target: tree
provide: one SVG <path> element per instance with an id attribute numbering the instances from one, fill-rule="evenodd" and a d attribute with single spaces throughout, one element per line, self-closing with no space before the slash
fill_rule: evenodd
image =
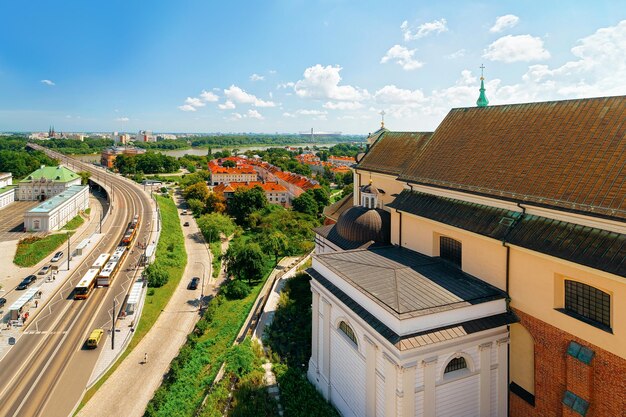
<path id="1" fill-rule="evenodd" d="M 259 279 L 263 271 L 264 262 L 262 250 L 258 244 L 254 243 L 246 243 L 239 245 L 231 245 L 225 254 L 224 258 L 227 269 L 230 274 L 238 279 L 246 279 L 250 285 L 253 279 Z"/>
<path id="2" fill-rule="evenodd" d="M 114 167 L 123 175 L 134 174 L 137 170 L 137 162 L 135 156 L 131 155 L 122 154 L 116 156 L 114 163 Z"/>
<path id="3" fill-rule="evenodd" d="M 205 210 L 205 204 L 201 201 L 197 199 L 193 198 L 187 199 L 187 203 L 191 211 L 197 216 L 201 215 Z"/>
<path id="4" fill-rule="evenodd" d="M 284 234 L 279 231 L 275 231 L 268 234 L 263 234 L 260 236 L 261 240 L 261 246 L 265 252 L 273 254 L 276 262 L 277 264 L 279 257 L 285 254 L 289 246 L 289 243 L 287 238 Z"/>
<path id="5" fill-rule="evenodd" d="M 227 160 L 222 163 L 223 168 L 224 167 L 236 168 L 236 164 L 234 161 L 230 160 Z"/>
<path id="6" fill-rule="evenodd" d="M 230 200 L 228 209 L 230 213 L 235 219 L 237 224 L 242 225 L 245 223 L 249 214 L 257 210 L 264 208 L 268 205 L 268 201 L 264 191 L 261 187 L 257 186 L 250 189 L 247 189 L 243 187 L 239 187 L 235 192 L 232 199 Z"/>
<path id="7" fill-rule="evenodd" d="M 185 188 L 183 193 L 186 200 L 195 199 L 201 201 L 204 205 L 209 196 L 209 191 L 206 183 L 202 182 L 200 183 L 196 183 Z"/>
<path id="8" fill-rule="evenodd" d="M 313 197 L 317 203 L 320 211 L 326 206 L 330 203 L 330 198 L 329 194 L 327 190 L 323 188 L 314 188 L 316 189 L 309 190 L 306 192 L 311 192 Z"/>
<path id="9" fill-rule="evenodd" d="M 341 195 L 342 198 L 353 192 L 353 184 L 348 184 L 343 187 Z"/>
<path id="10" fill-rule="evenodd" d="M 306 192 L 295 198 L 294 198 L 292 203 L 293 209 L 301 213 L 312 215 L 317 215 L 319 210 L 318 205 L 313 196 L 312 193 Z"/>
<path id="11" fill-rule="evenodd" d="M 217 213 L 209 213 L 201 216 L 197 221 L 198 226 L 206 240 L 209 242 L 217 242 L 220 238 L 220 234 L 224 234 L 226 236 L 230 236 L 235 230 L 236 226 L 230 217 Z"/>
<path id="12" fill-rule="evenodd" d="M 206 208 L 208 212 L 223 213 L 226 209 L 226 201 L 223 193 L 215 192 L 211 192 L 208 197 L 206 201 Z"/>
<path id="13" fill-rule="evenodd" d="M 82 172 L 78 172 L 78 174 L 81 178 L 81 184 L 83 185 L 87 185 L 90 177 L 91 177 L 91 173 L 86 171 L 80 171 Z"/>
<path id="14" fill-rule="evenodd" d="M 158 264 L 157 263 L 153 263 L 146 268 L 143 273 L 148 282 L 148 286 L 153 287 L 161 287 L 167 283 L 169 278 L 167 271 Z"/>

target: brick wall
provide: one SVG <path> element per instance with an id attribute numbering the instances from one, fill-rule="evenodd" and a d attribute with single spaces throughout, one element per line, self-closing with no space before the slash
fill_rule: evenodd
<path id="1" fill-rule="evenodd" d="M 602 349 L 518 310 L 513 309 L 520 319 L 520 323 L 529 331 L 535 341 L 535 407 L 530 405 L 515 394 L 510 393 L 510 417 L 518 417 L 539 416 L 537 417 L 570 416 L 581 416 L 562 404 L 563 395 L 566 389 L 591 402 L 586 417 L 615 417 L 626 416 L 626 360 Z M 567 354 L 567 349 L 572 340 L 593 350 L 596 354 L 588 366 Z"/>

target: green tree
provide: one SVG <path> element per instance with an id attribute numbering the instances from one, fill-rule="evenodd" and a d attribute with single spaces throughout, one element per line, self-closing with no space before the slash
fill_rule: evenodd
<path id="1" fill-rule="evenodd" d="M 198 226 L 207 242 L 218 242 L 220 238 L 220 234 L 224 234 L 226 236 L 230 236 L 235 230 L 236 226 L 230 217 L 217 213 L 209 213 L 201 216 L 197 221 Z"/>
<path id="2" fill-rule="evenodd" d="M 330 203 L 330 197 L 328 191 L 324 188 L 314 188 L 316 189 L 309 190 L 306 192 L 310 192 L 317 203 L 320 211 L 326 206 Z"/>
<path id="3" fill-rule="evenodd" d="M 87 185 L 90 177 L 91 177 L 91 173 L 86 171 L 81 171 L 77 173 L 81 178 L 81 184 L 83 185 Z"/>
<path id="4" fill-rule="evenodd" d="M 134 174 L 137 170 L 137 162 L 135 156 L 122 154 L 116 156 L 114 163 L 114 168 L 118 170 L 122 175 Z"/>
<path id="5" fill-rule="evenodd" d="M 148 286 L 153 287 L 161 287 L 167 283 L 169 278 L 167 271 L 163 268 L 157 263 L 153 263 L 146 268 L 143 273 L 148 282 Z"/>
<path id="6" fill-rule="evenodd" d="M 205 203 L 200 200 L 193 198 L 187 199 L 187 203 L 191 211 L 197 216 L 201 215 L 205 210 Z"/>
<path id="7" fill-rule="evenodd" d="M 209 196 L 209 191 L 206 183 L 202 182 L 200 183 L 196 183 L 185 188 L 183 194 L 186 200 L 195 199 L 201 201 L 204 205 Z"/>
<path id="8" fill-rule="evenodd" d="M 274 255 L 275 262 L 278 263 L 279 257 L 284 255 L 287 251 L 289 246 L 289 242 L 287 237 L 279 231 L 275 231 L 273 232 L 260 235 L 260 243 L 262 248 L 266 253 L 270 253 Z"/>
<path id="9" fill-rule="evenodd" d="M 306 192 L 297 197 L 292 200 L 293 209 L 301 213 L 312 215 L 317 215 L 319 210 L 318 204 L 312 194 L 313 193 Z"/>
<path id="10" fill-rule="evenodd" d="M 239 279 L 247 279 L 249 286 L 252 280 L 259 280 L 263 271 L 264 263 L 263 253 L 260 247 L 257 243 L 245 243 L 243 244 L 230 246 L 224 257 L 225 263 L 229 274 Z"/>
<path id="11" fill-rule="evenodd" d="M 243 187 L 239 187 L 235 192 L 232 199 L 230 201 L 228 207 L 230 214 L 234 217 L 237 224 L 241 225 L 245 224 L 248 216 L 253 212 L 264 208 L 268 205 L 268 201 L 264 191 L 261 187 L 257 186 L 250 189 L 247 189 Z"/>
<path id="12" fill-rule="evenodd" d="M 236 163 L 233 161 L 231 160 L 227 160 L 222 163 L 223 168 L 224 167 L 228 167 L 232 168 L 236 167 Z"/>

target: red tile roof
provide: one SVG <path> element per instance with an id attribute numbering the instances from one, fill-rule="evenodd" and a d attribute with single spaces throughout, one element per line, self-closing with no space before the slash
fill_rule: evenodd
<path id="1" fill-rule="evenodd" d="M 275 182 L 270 182 L 253 181 L 249 182 L 237 182 L 223 183 L 218 185 L 214 187 L 213 192 L 233 192 L 239 188 L 245 188 L 250 189 L 256 186 L 260 186 L 265 192 L 287 192 L 288 190 L 283 186 Z"/>

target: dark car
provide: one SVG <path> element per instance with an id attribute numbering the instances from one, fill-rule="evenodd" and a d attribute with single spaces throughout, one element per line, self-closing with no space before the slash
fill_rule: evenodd
<path id="1" fill-rule="evenodd" d="M 30 275 L 25 278 L 22 281 L 17 287 L 16 289 L 19 290 L 23 290 L 29 287 L 32 283 L 36 281 L 36 276 L 34 275 Z"/>
<path id="2" fill-rule="evenodd" d="M 189 222 L 184 222 L 183 226 L 189 226 Z"/>
<path id="3" fill-rule="evenodd" d="M 198 287 L 200 279 L 199 277 L 193 277 L 188 286 L 188 289 L 191 290 L 196 290 Z"/>
<path id="4" fill-rule="evenodd" d="M 0 298 L 0 308 L 2 308 L 6 303 L 6 299 L 4 298 Z"/>

